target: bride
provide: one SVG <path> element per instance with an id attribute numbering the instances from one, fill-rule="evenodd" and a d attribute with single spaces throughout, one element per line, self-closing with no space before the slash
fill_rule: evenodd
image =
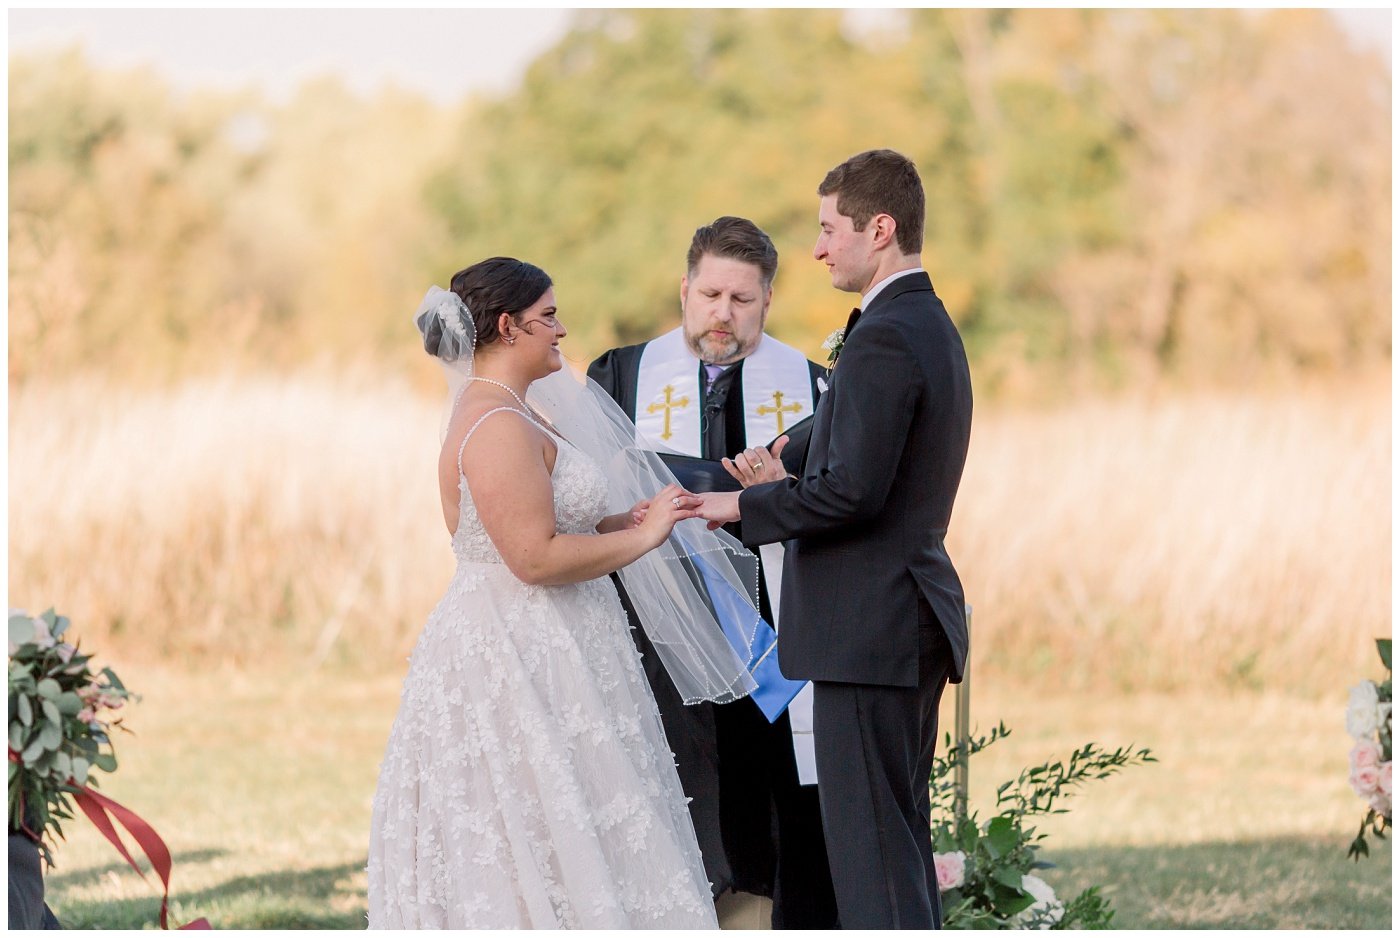
<path id="1" fill-rule="evenodd" d="M 742 661 L 744 629 L 719 621 L 694 584 L 717 571 L 697 555 L 722 550 L 737 567 L 744 552 L 691 520 L 698 502 L 631 445 L 620 419 L 564 369 L 558 342 L 565 336 L 549 276 L 535 266 L 509 258 L 489 258 L 454 275 L 451 293 L 433 287 L 416 317 L 426 348 L 460 381 L 437 466 L 441 503 L 459 567 L 412 653 L 374 798 L 367 872 L 370 928 L 509 928 L 716 928 L 711 893 L 671 754 L 609 573 L 619 570 L 650 635 L 671 650 L 667 664 L 695 699 L 729 700 L 752 689 Z M 717 572 L 733 585 L 743 578 L 729 569 Z M 741 633 L 737 650 L 722 637 Z"/>

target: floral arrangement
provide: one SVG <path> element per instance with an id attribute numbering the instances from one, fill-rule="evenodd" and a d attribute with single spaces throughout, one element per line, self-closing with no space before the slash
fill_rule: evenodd
<path id="1" fill-rule="evenodd" d="M 1349 780 L 1353 790 L 1368 804 L 1368 811 L 1348 852 L 1348 856 L 1358 860 L 1369 852 L 1366 836 L 1368 831 L 1381 840 L 1391 825 L 1392 803 L 1392 684 L 1391 639 L 1380 639 L 1375 643 L 1387 677 L 1380 684 L 1366 679 L 1351 689 L 1346 715 L 1346 730 L 1356 740 L 1349 757 Z"/>
<path id="2" fill-rule="evenodd" d="M 1069 759 L 1028 768 L 997 788 L 996 815 L 979 825 L 975 811 L 964 818 L 956 812 L 955 769 L 966 759 L 1010 734 L 1002 723 L 987 735 L 971 738 L 965 748 L 953 746 L 951 737 L 945 737 L 944 757 L 936 757 L 931 786 L 935 874 L 942 899 L 945 928 L 1006 928 L 1029 929 L 1109 928 L 1113 912 L 1094 886 L 1066 903 L 1034 872 L 1054 865 L 1037 856 L 1044 836 L 1026 822 L 1037 815 L 1064 813 L 1057 801 L 1088 780 L 1106 778 L 1126 766 L 1157 761 L 1147 749 L 1120 748 L 1110 752 L 1090 743 L 1072 753 Z"/>
<path id="3" fill-rule="evenodd" d="M 73 818 L 70 796 L 80 794 L 83 786 L 96 785 L 92 770 L 113 771 L 118 767 L 111 741 L 111 730 L 122 722 L 110 716 L 133 696 L 109 667 L 95 674 L 90 667 L 91 655 L 83 655 L 75 645 L 62 640 L 71 622 L 51 609 L 33 618 L 20 609 L 9 612 L 9 823 L 11 831 L 24 831 L 38 843 L 47 865 L 53 866 L 51 847 L 55 838 L 62 838 L 60 821 Z"/>
<path id="4" fill-rule="evenodd" d="M 828 358 L 828 365 L 834 365 L 841 352 L 844 342 L 845 328 L 840 328 L 832 332 L 822 343 L 821 348 L 829 353 Z"/>

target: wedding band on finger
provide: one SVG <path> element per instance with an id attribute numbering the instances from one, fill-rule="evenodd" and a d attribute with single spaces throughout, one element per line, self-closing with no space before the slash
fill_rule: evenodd
<path id="1" fill-rule="evenodd" d="M 756 474 L 759 471 L 763 468 L 764 464 L 761 460 L 757 460 L 753 462 L 753 469 Z"/>

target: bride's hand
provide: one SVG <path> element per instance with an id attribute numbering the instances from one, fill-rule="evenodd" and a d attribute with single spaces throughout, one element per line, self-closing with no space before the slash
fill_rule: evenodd
<path id="1" fill-rule="evenodd" d="M 625 530 L 636 527 L 642 524 L 646 517 L 649 500 L 642 500 L 637 503 L 630 509 L 624 513 L 628 520 L 623 529 Z"/>
<path id="2" fill-rule="evenodd" d="M 643 517 L 638 525 L 638 529 L 647 532 L 653 542 L 653 546 L 658 546 L 665 541 L 676 523 L 696 516 L 694 509 L 700 505 L 700 499 L 689 493 L 678 484 L 673 484 L 668 486 L 655 496 L 642 510 Z"/>

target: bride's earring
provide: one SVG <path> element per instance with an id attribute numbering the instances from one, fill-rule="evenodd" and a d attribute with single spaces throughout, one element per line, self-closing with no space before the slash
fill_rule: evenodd
<path id="1" fill-rule="evenodd" d="M 503 336 L 503 340 L 509 345 L 513 345 L 516 341 L 515 337 L 511 336 Z"/>

